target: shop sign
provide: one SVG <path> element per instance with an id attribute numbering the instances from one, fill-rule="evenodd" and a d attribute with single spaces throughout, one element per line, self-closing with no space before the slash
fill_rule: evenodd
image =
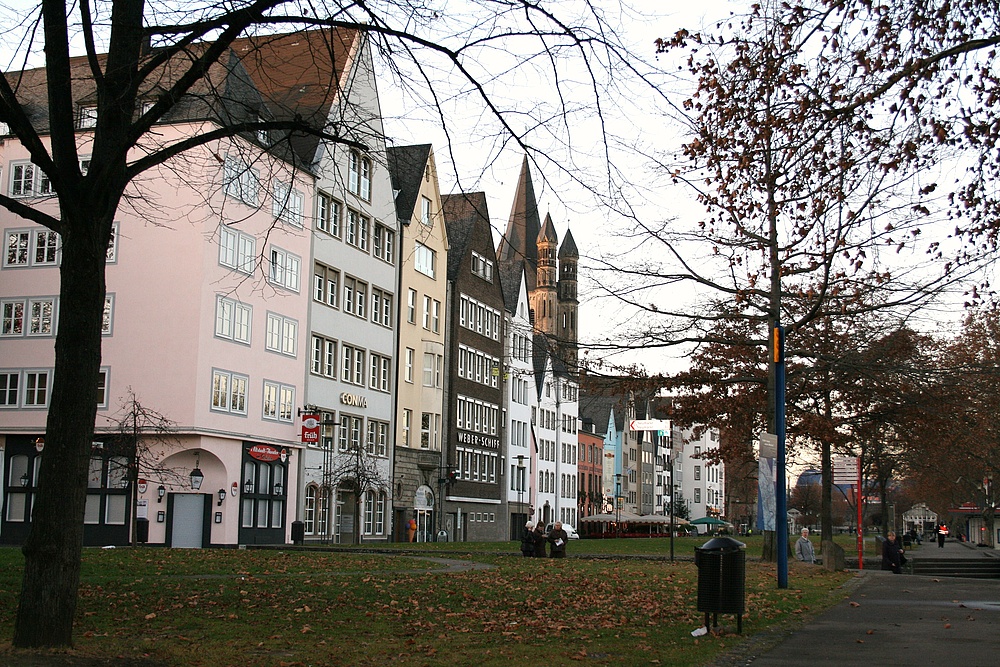
<path id="1" fill-rule="evenodd" d="M 319 444 L 320 434 L 320 422 L 319 415 L 315 414 L 304 414 L 302 418 L 301 443 L 308 445 L 315 445 Z"/>
<path id="2" fill-rule="evenodd" d="M 490 449 L 499 449 L 499 438 L 463 431 L 459 431 L 457 434 L 458 443 L 465 444 L 474 445 Z"/>
<path id="3" fill-rule="evenodd" d="M 263 444 L 257 444 L 252 446 L 248 449 L 248 453 L 251 457 L 260 461 L 269 462 L 277 460 L 281 457 L 281 452 L 276 448 L 272 446 Z"/>
<path id="4" fill-rule="evenodd" d="M 427 485 L 422 485 L 416 489 L 414 497 L 414 509 L 433 509 L 434 499 L 433 491 Z"/>
<path id="5" fill-rule="evenodd" d="M 366 397 L 360 395 L 356 395 L 345 392 L 340 395 L 340 401 L 342 404 L 354 407 L 367 408 L 367 401 Z"/>

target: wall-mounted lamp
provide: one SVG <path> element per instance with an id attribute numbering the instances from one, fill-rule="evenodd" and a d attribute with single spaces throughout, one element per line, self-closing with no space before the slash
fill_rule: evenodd
<path id="1" fill-rule="evenodd" d="M 227 493 L 225 489 L 224 488 L 220 488 L 217 494 L 219 499 L 218 502 L 218 506 L 221 506 L 226 497 Z"/>
<path id="2" fill-rule="evenodd" d="M 129 485 L 129 480 L 126 478 L 122 478 L 121 482 L 120 480 L 120 485 L 122 489 L 127 489 Z"/>
<path id="3" fill-rule="evenodd" d="M 252 478 L 248 478 L 244 484 L 244 493 L 249 495 L 253 493 L 254 489 L 254 483 Z"/>
<path id="4" fill-rule="evenodd" d="M 20 478 L 21 486 L 23 487 L 27 487 L 29 482 L 29 477 L 26 471 Z"/>
<path id="5" fill-rule="evenodd" d="M 283 491 L 283 486 L 281 482 L 275 482 L 273 489 L 273 495 L 281 496 Z"/>
<path id="6" fill-rule="evenodd" d="M 196 491 L 200 490 L 202 483 L 204 480 L 204 475 L 200 469 L 200 452 L 196 452 L 196 463 L 195 468 L 191 471 L 190 476 L 191 488 Z"/>
<path id="7" fill-rule="evenodd" d="M 166 492 L 165 486 L 159 484 L 157 491 L 158 503 L 162 503 L 163 498 Z"/>

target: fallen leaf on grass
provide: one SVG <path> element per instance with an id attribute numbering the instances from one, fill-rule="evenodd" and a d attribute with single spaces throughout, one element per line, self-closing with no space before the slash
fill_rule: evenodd
<path id="1" fill-rule="evenodd" d="M 151 620 L 157 617 L 155 613 L 150 613 L 144 616 L 145 620 Z"/>
<path id="2" fill-rule="evenodd" d="M 851 601 L 850 604 L 851 607 L 860 607 L 860 604 L 854 601 Z"/>
<path id="3" fill-rule="evenodd" d="M 950 629 L 952 626 L 952 624 L 948 623 L 947 622 L 944 626 L 945 629 Z"/>
<path id="4" fill-rule="evenodd" d="M 856 643 L 862 644 L 860 643 L 864 643 L 864 640 L 858 639 L 857 638 Z"/>
<path id="5" fill-rule="evenodd" d="M 871 635 L 873 635 L 875 631 L 873 629 L 869 629 L 866 633 L 866 634 Z"/>

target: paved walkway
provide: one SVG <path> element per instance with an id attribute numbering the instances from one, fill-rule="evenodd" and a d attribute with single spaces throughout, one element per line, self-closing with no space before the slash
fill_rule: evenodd
<path id="1" fill-rule="evenodd" d="M 758 655 L 732 656 L 730 664 L 760 667 L 803 665 L 811 667 L 854 665 L 961 665 L 965 667 L 991 667 L 1000 664 L 1000 580 L 894 575 L 889 572 L 866 570 L 849 584 L 850 593 L 847 599 L 817 617 L 772 648 L 763 647 Z M 927 543 L 909 555 L 915 558 L 996 558 L 996 553 L 948 540 L 943 549 Z"/>

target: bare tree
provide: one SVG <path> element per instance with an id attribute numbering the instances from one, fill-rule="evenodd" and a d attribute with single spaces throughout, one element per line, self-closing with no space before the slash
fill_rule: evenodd
<path id="1" fill-rule="evenodd" d="M 24 546 L 25 569 L 13 641 L 19 647 L 71 645 L 87 482 L 87 457 L 95 425 L 105 291 L 105 264 L 115 216 L 121 204 L 142 201 L 142 180 L 189 151 L 221 139 L 271 133 L 283 138 L 268 154 L 308 139 L 365 147 L 369 138 L 351 133 L 360 124 L 347 108 L 320 116 L 288 99 L 267 100 L 283 113 L 268 115 L 247 105 L 235 105 L 214 74 L 231 66 L 235 41 L 247 38 L 250 49 L 238 66 L 251 70 L 267 39 L 250 39 L 274 29 L 335 28 L 362 31 L 387 58 L 401 85 L 425 84 L 424 98 L 439 102 L 434 85 L 447 76 L 458 82 L 512 140 L 526 149 L 539 122 L 562 116 L 568 128 L 579 108 L 601 111 L 596 95 L 605 91 L 612 74 L 633 71 L 635 62 L 598 11 L 584 0 L 568 8 L 565 21 L 546 6 L 520 0 L 498 0 L 445 14 L 412 0 L 395 0 L 377 5 L 352 1 L 304 4 L 274 0 L 243 0 L 227 3 L 147 4 L 143 2 L 92 3 L 86 0 L 70 8 L 63 2 L 42 0 L 37 13 L 6 26 L 10 43 L 18 43 L 17 65 L 0 78 L 0 116 L 49 183 L 56 204 L 0 195 L 0 206 L 61 236 L 60 324 L 55 345 L 55 368 L 46 427 L 47 451 L 43 459 L 30 533 Z M 562 65 L 570 58 L 583 65 L 588 101 L 577 102 L 582 91 L 556 88 L 559 106 L 509 111 L 491 91 L 506 74 L 541 61 L 556 82 L 563 80 Z M 162 143 L 154 127 L 192 103 L 209 122 L 206 132 L 169 144 Z M 94 126 L 86 131 L 90 161 L 81 165 L 77 104 L 84 90 L 96 113 Z M 71 58 L 71 46 L 78 36 L 85 57 Z M 337 95 L 337 81 L 330 76 L 325 83 L 330 96 Z M 331 53 L 316 52 L 316 64 L 328 63 Z M 45 69 L 24 69 L 38 57 Z M 262 96 L 271 91 L 261 82 Z"/>
<path id="2" fill-rule="evenodd" d="M 130 489 L 130 501 L 128 507 L 128 520 L 131 526 L 131 546 L 137 545 L 136 515 L 134 508 L 135 490 L 140 480 L 158 484 L 169 483 L 178 486 L 183 482 L 183 474 L 175 469 L 162 465 L 170 451 L 181 448 L 176 432 L 176 424 L 159 412 L 142 404 L 129 386 L 126 396 L 120 398 L 120 410 L 109 419 L 109 433 L 116 435 L 111 446 L 128 461 L 125 476 Z"/>

